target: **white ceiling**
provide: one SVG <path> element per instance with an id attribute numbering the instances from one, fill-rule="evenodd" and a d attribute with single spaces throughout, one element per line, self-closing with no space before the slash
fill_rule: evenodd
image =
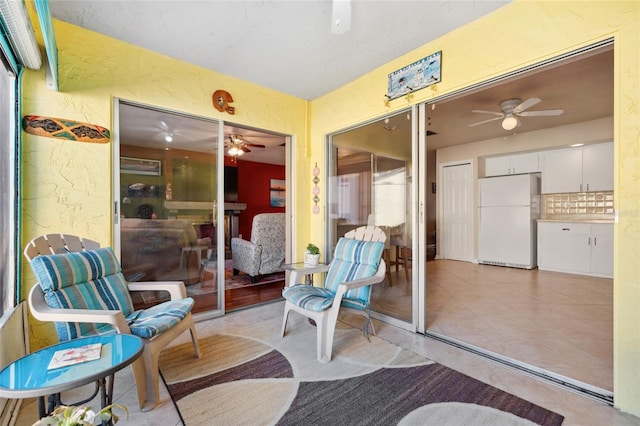
<path id="1" fill-rule="evenodd" d="M 148 49 L 305 99 L 314 99 L 446 33 L 504 5 L 507 1 L 370 1 L 352 0 L 352 30 L 341 36 L 331 34 L 331 1 L 116 1 L 50 0 L 50 9 L 54 17 Z M 613 49 L 609 47 L 598 52 L 535 70 L 471 91 L 455 98 L 438 102 L 435 109 L 427 111 L 428 130 L 437 133 L 427 138 L 430 149 L 488 139 L 600 118 L 613 115 Z M 176 138 L 174 144 L 193 150 L 201 150 L 203 144 L 215 143 L 215 123 L 138 108 L 120 115 L 120 137 L 128 143 L 145 146 L 171 130 Z M 510 132 L 503 130 L 498 120 L 472 128 L 467 125 L 492 116 L 472 113 L 472 109 L 499 111 L 502 99 L 538 97 L 543 101 L 529 110 L 563 108 L 565 113 L 557 117 L 524 117 L 520 126 Z M 267 148 L 249 148 L 253 151 L 242 156 L 242 160 L 284 164 L 284 137 L 255 129 L 226 126 L 224 135 L 241 134 L 251 143 L 264 144 Z M 407 126 L 407 119 L 397 125 Z"/>
<path id="2" fill-rule="evenodd" d="M 49 0 L 49 7 L 54 18 L 77 25 L 156 52 L 305 99 L 312 100 L 329 92 L 410 51 L 419 47 L 508 3 L 500 0 L 415 1 L 393 0 L 376 1 L 352 0 L 351 30 L 343 35 L 334 35 L 331 31 L 332 0 L 278 1 L 269 0 L 253 1 L 123 1 Z"/>

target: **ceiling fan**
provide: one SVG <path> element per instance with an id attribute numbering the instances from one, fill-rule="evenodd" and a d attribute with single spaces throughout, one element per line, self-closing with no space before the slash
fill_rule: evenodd
<path id="1" fill-rule="evenodd" d="M 229 141 L 225 143 L 225 148 L 227 148 L 227 154 L 236 157 L 252 151 L 247 147 L 261 148 L 265 148 L 266 146 L 262 144 L 256 144 L 248 142 L 236 134 L 231 134 L 229 137 Z"/>
<path id="2" fill-rule="evenodd" d="M 496 117 L 478 122 L 470 124 L 469 127 L 475 126 L 498 120 L 502 120 L 502 127 L 506 130 L 512 130 L 520 124 L 519 117 L 542 116 L 555 116 L 560 115 L 564 112 L 563 109 L 528 111 L 527 110 L 542 101 L 538 98 L 528 98 L 523 102 L 518 98 L 503 100 L 500 104 L 502 112 L 498 112 L 485 110 L 472 110 L 473 113 L 479 113 L 496 115 Z"/>
<path id="3" fill-rule="evenodd" d="M 149 132 L 153 134 L 151 137 L 157 140 L 162 140 L 167 143 L 171 143 L 178 138 L 183 140 L 187 139 L 189 140 L 193 139 L 192 135 L 193 131 L 183 128 L 175 123 L 170 124 L 164 120 L 160 120 L 156 123 L 146 126 L 138 127 L 138 130 Z"/>

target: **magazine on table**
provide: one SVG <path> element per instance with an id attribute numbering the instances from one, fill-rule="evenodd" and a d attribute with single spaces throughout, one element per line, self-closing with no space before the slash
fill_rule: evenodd
<path id="1" fill-rule="evenodd" d="M 55 352 L 48 366 L 49 370 L 68 366 L 94 360 L 100 359 L 101 355 L 101 351 L 102 343 L 96 343 L 78 347 L 59 350 Z"/>

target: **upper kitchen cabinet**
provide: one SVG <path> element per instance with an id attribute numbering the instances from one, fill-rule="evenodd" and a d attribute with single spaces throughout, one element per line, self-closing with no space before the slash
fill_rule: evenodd
<path id="1" fill-rule="evenodd" d="M 496 176 L 518 174 L 539 172 L 540 170 L 538 153 L 527 153 L 523 154 L 518 154 L 503 156 L 486 158 L 485 163 L 485 174 L 487 177 Z"/>
<path id="2" fill-rule="evenodd" d="M 542 187 L 540 191 L 544 194 L 580 192 L 613 191 L 613 142 L 608 142 L 580 147 L 546 151 L 541 154 Z"/>
<path id="3" fill-rule="evenodd" d="M 583 156 L 583 191 L 591 192 L 596 191 L 612 191 L 614 188 L 614 155 L 613 142 L 584 146 L 582 150 Z"/>

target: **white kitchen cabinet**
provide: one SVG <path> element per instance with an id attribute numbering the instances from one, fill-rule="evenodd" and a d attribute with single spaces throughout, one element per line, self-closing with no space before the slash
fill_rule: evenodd
<path id="1" fill-rule="evenodd" d="M 590 224 L 584 224 L 564 223 L 548 222 L 538 222 L 538 269 L 549 270 L 568 271 L 573 272 L 589 270 L 590 254 L 590 248 L 587 243 L 587 239 L 590 232 Z"/>
<path id="2" fill-rule="evenodd" d="M 583 179 L 583 191 L 609 191 L 613 190 L 614 170 L 613 171 L 614 157 L 613 142 L 584 146 L 582 150 L 583 154 L 583 163 L 582 167 Z"/>
<path id="3" fill-rule="evenodd" d="M 543 152 L 541 187 L 541 193 L 557 193 L 578 192 L 582 181 L 582 151 L 578 148 L 569 148 Z"/>
<path id="4" fill-rule="evenodd" d="M 598 276 L 613 277 L 613 224 L 591 224 L 591 272 Z"/>
<path id="5" fill-rule="evenodd" d="M 490 157 L 485 160 L 485 173 L 486 177 L 495 176 L 530 173 L 540 172 L 538 153 L 526 153 L 524 154 L 518 154 L 496 157 Z"/>
<path id="6" fill-rule="evenodd" d="M 541 190 L 542 194 L 557 193 L 563 193 L 595 191 L 613 191 L 613 142 L 608 143 L 597 144 L 580 147 L 546 151 L 541 154 L 541 161 L 542 181 Z"/>
<path id="7" fill-rule="evenodd" d="M 613 224 L 601 224 L 550 222 L 538 222 L 538 269 L 545 270 L 611 278 L 613 274 Z"/>

